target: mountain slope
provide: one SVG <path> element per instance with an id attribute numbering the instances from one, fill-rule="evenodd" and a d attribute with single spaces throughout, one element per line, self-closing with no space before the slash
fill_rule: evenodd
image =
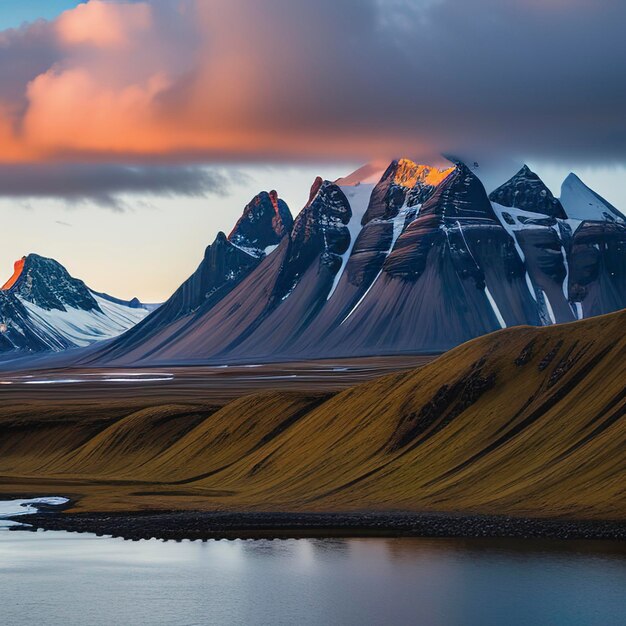
<path id="1" fill-rule="evenodd" d="M 14 273 L 0 291 L 0 352 L 33 352 L 58 351 L 87 345 L 122 334 L 148 315 L 149 310 L 137 300 L 126 302 L 90 290 L 83 282 L 71 276 L 63 266 L 54 260 L 31 254 L 16 262 Z"/>
<path id="2" fill-rule="evenodd" d="M 171 336 L 178 334 L 182 326 L 192 321 L 195 316 L 205 313 L 222 300 L 262 263 L 263 259 L 274 250 L 293 227 L 293 219 L 287 205 L 280 199 L 275 191 L 260 193 L 246 206 L 241 217 L 228 237 L 220 232 L 213 243 L 206 249 L 204 257 L 198 268 L 161 307 L 141 323 L 117 340 L 96 356 L 98 361 L 109 361 L 119 358 L 132 359 L 144 357 L 155 350 Z"/>
<path id="3" fill-rule="evenodd" d="M 626 312 L 560 326 L 509 329 L 469 342 L 416 371 L 388 376 L 335 395 L 268 393 L 242 398 L 218 410 L 199 406 L 165 406 L 124 414 L 112 407 L 79 411 L 61 421 L 44 411 L 34 418 L 20 409 L 0 411 L 0 471 L 13 490 L 41 484 L 80 495 L 79 509 L 95 511 L 160 509 L 166 497 L 169 509 L 294 511 L 407 510 L 626 520 L 626 457 L 626 389 L 623 378 Z"/>

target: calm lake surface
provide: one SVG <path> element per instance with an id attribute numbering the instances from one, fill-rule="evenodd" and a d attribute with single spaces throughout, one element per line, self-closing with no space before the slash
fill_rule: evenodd
<path id="1" fill-rule="evenodd" d="M 3 626 L 42 625 L 112 626 L 236 624 L 245 625 L 415 624 L 428 626 L 488 625 L 623 626 L 626 622 L 626 548 L 623 544 L 473 540 L 394 539 L 174 542 L 146 541 L 136 542 L 59 532 L 14 532 L 0 519 L 0 622 Z M 0 517 L 17 510 L 24 512 L 23 501 L 0 504 Z"/>

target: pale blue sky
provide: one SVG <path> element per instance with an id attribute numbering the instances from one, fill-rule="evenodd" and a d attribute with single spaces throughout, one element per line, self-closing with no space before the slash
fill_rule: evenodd
<path id="1" fill-rule="evenodd" d="M 23 23 L 33 21 L 39 18 L 50 19 L 55 17 L 63 11 L 73 7 L 80 3 L 79 0 L 0 0 L 0 30 L 19 26 Z"/>

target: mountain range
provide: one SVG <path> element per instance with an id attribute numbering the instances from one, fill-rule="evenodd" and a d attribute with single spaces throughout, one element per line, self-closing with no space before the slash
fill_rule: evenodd
<path id="1" fill-rule="evenodd" d="M 338 181 L 315 180 L 307 203 L 295 219 L 275 191 L 260 194 L 248 205 L 230 235 L 218 234 L 195 273 L 160 307 L 120 336 L 79 358 L 85 364 L 109 366 L 253 362 L 299 359 L 442 352 L 474 338 L 509 326 L 542 326 L 574 321 L 626 308 L 626 217 L 573 174 L 563 182 L 560 198 L 556 198 L 538 176 L 526 166 L 495 190 L 485 189 L 480 165 L 454 161 L 442 169 L 399 159 L 383 169 L 371 164 Z M 25 305 L 22 287 L 10 286 L 11 305 L 4 305 L 5 316 L 20 321 Z M 81 310 L 93 311 L 93 302 L 65 294 L 76 286 L 55 278 L 53 288 Z M 46 342 L 40 347 L 32 340 L 29 350 L 66 348 Z M 85 289 L 100 307 L 102 297 Z"/>
<path id="2" fill-rule="evenodd" d="M 459 162 L 441 170 L 402 159 L 392 162 L 382 173 L 368 166 L 337 182 L 315 180 L 306 205 L 291 225 L 285 205 L 271 211 L 265 193 L 245 208 L 243 220 L 266 235 L 253 245 L 238 237 L 219 235 L 194 276 L 181 288 L 186 294 L 186 307 L 179 307 L 180 294 L 142 323 L 95 354 L 92 363 L 122 365 L 212 362 L 223 363 L 413 353 L 443 352 L 470 339 L 504 328 L 521 325 L 546 326 L 590 317 L 626 308 L 626 217 L 572 174 L 564 182 L 560 199 L 555 197 L 537 175 L 526 166 L 488 195 L 477 168 Z M 203 284 L 196 276 L 210 276 Z"/>

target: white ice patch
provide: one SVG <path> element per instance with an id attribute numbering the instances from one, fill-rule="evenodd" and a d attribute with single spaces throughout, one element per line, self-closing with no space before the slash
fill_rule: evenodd
<path id="1" fill-rule="evenodd" d="M 232 241 L 229 240 L 229 243 L 246 254 L 250 256 L 255 258 L 259 258 L 261 252 L 257 249 L 244 246 L 238 245 Z"/>
<path id="2" fill-rule="evenodd" d="M 533 220 L 539 217 L 537 214 L 533 214 L 513 208 L 506 207 L 492 201 L 492 206 L 501 224 L 512 238 L 518 253 L 523 262 L 525 262 L 525 255 L 519 243 L 515 234 L 519 230 L 530 227 L 521 223 L 519 219 L 520 216 L 524 217 L 533 216 Z M 503 216 L 503 212 L 509 214 L 515 223 L 510 225 Z"/>
<path id="3" fill-rule="evenodd" d="M 336 289 L 344 272 L 354 247 L 356 241 L 362 229 L 362 220 L 367 210 L 375 184 L 361 184 L 356 186 L 350 186 L 340 187 L 350 204 L 352 216 L 347 227 L 350 234 L 350 243 L 348 248 L 342 256 L 342 264 L 334 279 L 333 284 L 326 300 L 330 300 Z"/>
<path id="4" fill-rule="evenodd" d="M 575 305 L 578 319 L 581 320 L 583 319 L 584 315 L 583 307 L 581 302 L 576 302 Z"/>
<path id="5" fill-rule="evenodd" d="M 175 375 L 167 373 L 142 373 L 138 374 L 134 373 L 99 373 L 97 374 L 86 374 L 73 378 L 49 376 L 44 378 L 35 378 L 31 376 L 18 376 L 5 380 L 0 380 L 0 385 L 55 385 L 80 384 L 93 382 L 116 383 L 131 383 L 164 382 L 174 380 Z"/>
<path id="6" fill-rule="evenodd" d="M 543 295 L 546 306 L 547 312 L 552 323 L 552 324 L 556 324 L 556 318 L 552 307 L 548 297 L 547 298 L 547 293 L 543 292 Z"/>
<path id="7" fill-rule="evenodd" d="M 485 285 L 485 293 L 497 318 L 502 329 L 507 328 L 507 325 L 496 302 L 491 293 L 489 289 Z"/>

